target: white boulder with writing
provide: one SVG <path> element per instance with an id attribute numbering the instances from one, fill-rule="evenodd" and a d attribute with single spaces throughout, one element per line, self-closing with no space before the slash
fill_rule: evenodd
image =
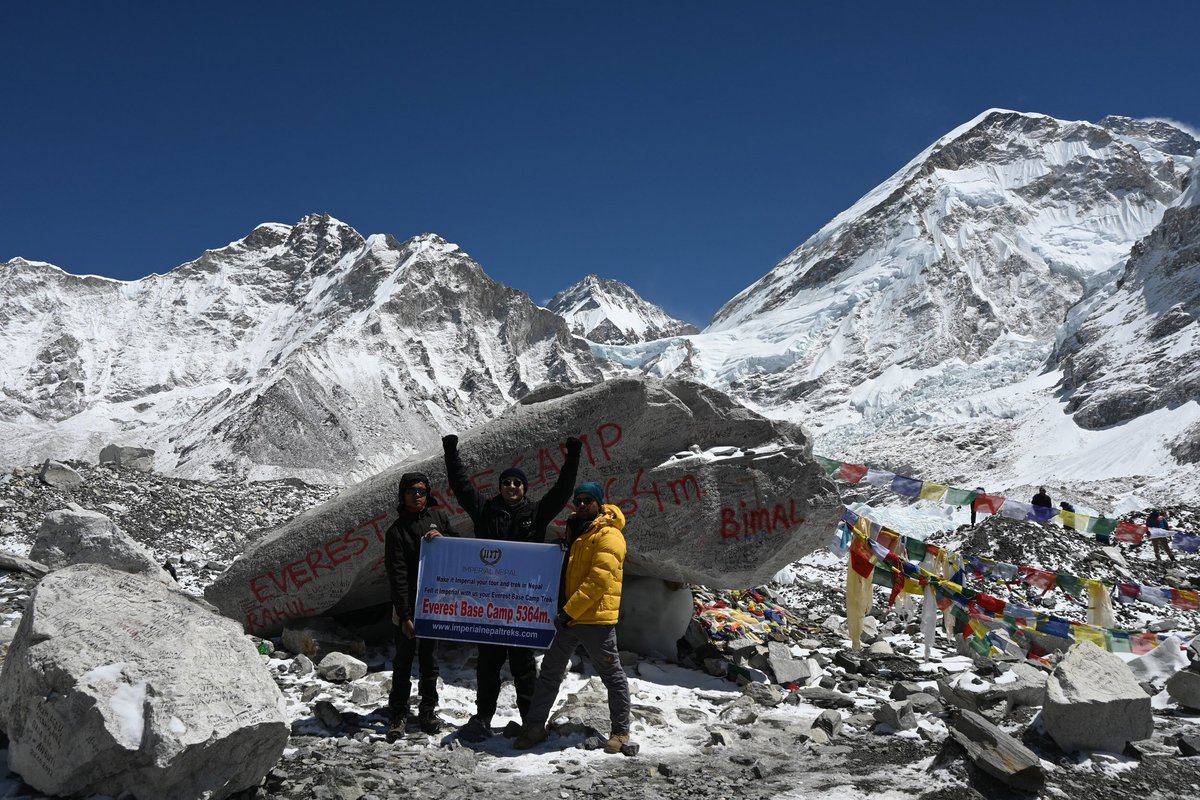
<path id="1" fill-rule="evenodd" d="M 501 470 L 518 465 L 529 477 L 528 495 L 537 500 L 554 484 L 563 463 L 562 443 L 573 434 L 584 441 L 578 481 L 599 480 L 609 502 L 620 505 L 626 517 L 627 574 L 719 587 L 747 586 L 767 580 L 784 566 L 824 545 L 840 514 L 838 492 L 812 458 L 810 440 L 799 425 L 764 418 L 717 391 L 693 382 L 639 377 L 615 379 L 577 390 L 544 386 L 495 420 L 460 434 L 459 453 L 482 493 L 494 495 Z M 441 448 L 420 454 L 351 488 L 264 536 L 206 589 L 206 598 L 255 633 L 276 633 L 288 620 L 388 602 L 388 590 L 382 564 L 384 532 L 395 518 L 399 476 L 406 471 L 422 471 L 431 477 L 434 495 L 459 529 L 470 530 L 470 520 L 448 494 Z"/>
<path id="2" fill-rule="evenodd" d="M 94 563 L 103 564 L 125 572 L 140 573 L 163 582 L 173 582 L 170 576 L 158 563 L 151 551 L 133 539 L 105 515 L 70 504 L 67 509 L 52 512 L 43 519 L 30 553 L 30 558 L 54 569 L 78 563 Z"/>
<path id="3" fill-rule="evenodd" d="M 1098 750 L 1121 753 L 1128 742 L 1150 738 L 1154 729 L 1150 698 L 1137 683 L 1133 674 L 1120 657 L 1086 641 L 1072 646 L 1048 679 L 1042 717 L 1045 730 L 1064 752 Z"/>
<path id="4" fill-rule="evenodd" d="M 149 800 L 161 798 L 217 800 L 258 785 L 280 757 L 288 739 L 284 699 L 254 647 L 237 624 L 205 608 L 203 603 L 154 580 L 95 564 L 78 564 L 50 573 L 34 588 L 0 674 L 0 723 L 9 738 L 8 767 L 45 795 L 110 795 Z"/>

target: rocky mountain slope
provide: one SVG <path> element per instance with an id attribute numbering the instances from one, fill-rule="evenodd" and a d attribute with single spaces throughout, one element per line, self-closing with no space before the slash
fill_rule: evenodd
<path id="1" fill-rule="evenodd" d="M 1111 289 L 1076 310 L 1082 321 L 1055 354 L 1063 372 L 1062 388 L 1068 409 L 1082 426 L 1096 428 L 1120 424 L 1157 409 L 1177 407 L 1200 398 L 1200 286 L 1200 164 L 1184 193 L 1147 237 L 1136 244 L 1120 276 Z M 1175 454 L 1179 461 L 1200 462 L 1200 426 L 1194 426 L 1176 441 Z"/>
<path id="2" fill-rule="evenodd" d="M 566 320 L 572 332 L 594 342 L 610 344 L 633 344 L 660 339 L 670 336 L 694 334 L 700 332 L 694 326 L 671 317 L 659 307 L 646 301 L 630 287 L 618 281 L 602 278 L 593 274 L 553 297 L 547 307 Z"/>
<path id="3" fill-rule="evenodd" d="M 584 382 L 601 377 L 585 344 L 573 337 L 560 317 L 536 306 L 525 294 L 494 282 L 458 247 L 430 234 L 400 242 L 385 234 L 366 238 L 330 216 L 312 215 L 295 225 L 263 224 L 245 238 L 165 273 L 130 282 L 69 275 L 50 265 L 17 260 L 0 265 L 0 431 L 4 431 L 1 461 L 30 464 L 46 457 L 91 459 L 109 441 L 155 448 L 158 470 L 199 478 L 297 476 L 321 483 L 364 478 L 433 443 L 447 429 L 464 429 L 499 412 L 534 387 L 551 381 Z"/>

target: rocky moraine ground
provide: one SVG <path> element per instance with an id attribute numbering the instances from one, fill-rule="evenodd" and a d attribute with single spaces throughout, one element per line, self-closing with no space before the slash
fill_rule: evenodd
<path id="1" fill-rule="evenodd" d="M 683 638 L 677 663 L 623 654 L 634 699 L 636 754 L 612 756 L 594 748 L 593 730 L 607 714 L 590 665 L 572 671 L 560 696 L 559 727 L 547 742 L 529 752 L 514 751 L 501 729 L 516 718 L 511 687 L 505 685 L 495 736 L 479 745 L 460 742 L 453 732 L 471 714 L 474 684 L 472 647 L 452 644 L 442 648 L 442 714 L 448 724 L 444 734 L 430 737 L 413 729 L 399 742 L 387 742 L 383 713 L 391 666 L 385 627 L 367 615 L 343 621 L 344 646 L 367 663 L 367 675 L 348 681 L 325 675 L 284 636 L 261 643 L 262 660 L 285 695 L 293 733 L 288 747 L 255 796 L 293 800 L 367 800 L 394 797 L 593 798 L 908 798 L 1049 797 L 1176 798 L 1200 793 L 1200 713 L 1181 706 L 1155 679 L 1143 683 L 1153 694 L 1154 734 L 1119 753 L 1064 753 L 1046 732 L 1038 706 L 1009 701 L 1015 663 L 1046 674 L 1051 666 L 963 655 L 943 636 L 926 661 L 915 617 L 888 605 L 878 589 L 861 652 L 850 651 L 845 626 L 844 563 L 825 552 L 799 562 L 753 594 L 695 590 L 699 607 L 708 609 Z M 193 595 L 263 531 L 332 496 L 337 490 L 289 481 L 220 487 L 108 467 L 73 464 L 84 481 L 68 493 L 45 485 L 32 467 L 0 473 L 0 549 L 22 556 L 28 552 L 44 515 L 70 503 L 102 513 L 176 569 L 181 588 Z M 1093 577 L 1130 576 L 1143 583 L 1189 585 L 1200 564 L 1196 556 L 1182 555 L 1173 567 L 1153 563 L 1148 548 L 1119 550 L 1123 565 L 1086 537 L 1060 529 L 997 519 L 939 536 L 943 546 Z M 1040 782 L 1034 789 L 989 775 L 963 748 L 954 733 L 974 710 L 1033 753 Z M 1196 612 L 1132 604 L 1118 609 L 1120 626 L 1176 630 L 1189 642 L 1199 625 Z M 35 580 L 23 572 L 0 572 L 0 637 L 9 642 Z M 1065 596 L 1026 597 L 1021 586 L 986 589 L 1082 619 L 1079 601 Z M 0 798 L 41 797 L 6 769 L 0 762 Z M 1200 521 L 1198 509 L 1172 508 L 1176 520 Z M 743 626 L 732 633 L 719 630 L 730 618 Z M 960 689 L 966 684 L 984 688 L 973 695 Z"/>

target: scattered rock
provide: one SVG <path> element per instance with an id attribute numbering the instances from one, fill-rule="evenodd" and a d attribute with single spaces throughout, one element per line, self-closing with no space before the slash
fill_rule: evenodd
<path id="1" fill-rule="evenodd" d="M 34 589 L 0 675 L 0 724 L 9 736 L 9 767 L 39 791 L 53 795 L 97 794 L 220 799 L 257 785 L 282 755 L 288 736 L 283 697 L 240 627 L 159 581 L 96 564 L 77 564 L 49 573 Z"/>
<path id="2" fill-rule="evenodd" d="M 1040 758 L 1025 746 L 977 713 L 964 709 L 952 713 L 949 722 L 951 739 L 964 749 L 967 755 L 980 769 L 1007 784 L 1023 791 L 1040 792 L 1046 781 Z"/>
<path id="3" fill-rule="evenodd" d="M 317 664 L 317 672 L 323 679 L 334 682 L 348 682 L 357 680 L 367 674 L 367 664 L 352 656 L 337 652 L 331 652 Z"/>
<path id="4" fill-rule="evenodd" d="M 1176 703 L 1182 707 L 1195 710 L 1200 710 L 1200 672 L 1188 669 L 1177 672 L 1166 681 L 1165 686 L 1167 693 Z"/>
<path id="5" fill-rule="evenodd" d="M 882 725 L 886 726 L 892 731 L 910 730 L 917 727 L 917 721 L 913 711 L 913 704 L 909 701 L 889 702 L 883 703 L 875 710 L 874 715 L 875 720 Z"/>
<path id="6" fill-rule="evenodd" d="M 124 447 L 111 444 L 101 450 L 99 457 L 99 464 L 109 463 L 146 473 L 153 472 L 155 450 L 135 447 Z"/>
<path id="7" fill-rule="evenodd" d="M 68 492 L 75 491 L 83 485 L 83 478 L 77 471 L 62 463 L 48 459 L 42 464 L 37 476 L 45 483 L 53 488 Z"/>
<path id="8" fill-rule="evenodd" d="M 1096 750 L 1121 753 L 1130 741 L 1150 738 L 1154 728 L 1149 697 L 1137 683 L 1129 669 L 1119 657 L 1087 641 L 1073 645 L 1049 678 L 1042 718 L 1046 731 L 1063 751 Z"/>
<path id="9" fill-rule="evenodd" d="M 30 553 L 30 559 L 44 564 L 53 570 L 73 564 L 88 563 L 102 564 L 121 571 L 140 574 L 165 583 L 174 583 L 169 574 L 160 566 L 156 557 L 149 549 L 135 541 L 104 515 L 73 505 L 67 509 L 49 513 L 42 522 Z"/>

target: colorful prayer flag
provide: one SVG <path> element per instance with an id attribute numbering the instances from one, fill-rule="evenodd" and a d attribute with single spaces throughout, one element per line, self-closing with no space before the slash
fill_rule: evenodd
<path id="1" fill-rule="evenodd" d="M 923 484 L 922 480 L 900 475 L 895 475 L 891 483 L 891 487 L 892 491 L 905 497 L 915 498 L 920 496 Z"/>
<path id="2" fill-rule="evenodd" d="M 868 470 L 867 466 L 851 464 L 842 462 L 834 474 L 835 478 L 851 484 L 855 484 L 859 483 Z"/>
<path id="3" fill-rule="evenodd" d="M 998 513 L 1005 502 L 1005 498 L 1002 496 L 983 493 L 979 493 L 974 497 L 975 505 L 978 510 L 993 514 Z"/>
<path id="4" fill-rule="evenodd" d="M 841 465 L 841 462 L 821 456 L 815 455 L 815 459 L 821 466 L 824 471 L 827 475 L 833 475 Z"/>
<path id="5" fill-rule="evenodd" d="M 1114 527 L 1113 536 L 1117 541 L 1133 544 L 1140 544 L 1143 540 L 1146 534 L 1146 526 L 1142 525 L 1138 525 L 1130 522 L 1121 522 Z"/>
<path id="6" fill-rule="evenodd" d="M 943 502 L 949 505 L 962 506 L 970 505 L 976 494 L 975 490 L 969 490 L 952 487 L 947 487 L 943 498 Z"/>
<path id="7" fill-rule="evenodd" d="M 945 485 L 924 481 L 919 494 L 920 499 L 936 502 L 943 502 L 949 488 Z"/>

